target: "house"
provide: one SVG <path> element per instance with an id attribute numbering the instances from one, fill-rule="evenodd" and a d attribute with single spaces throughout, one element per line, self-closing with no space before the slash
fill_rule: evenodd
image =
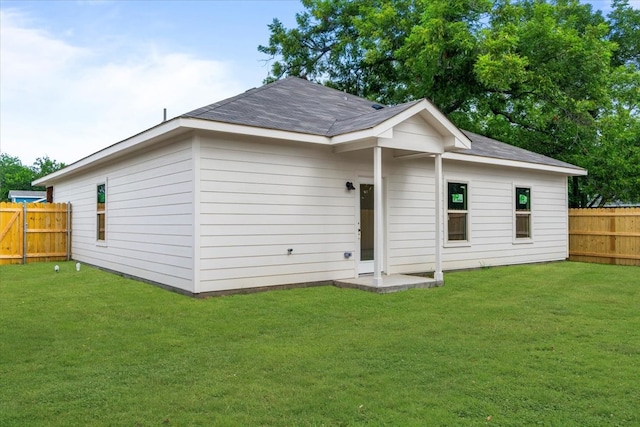
<path id="1" fill-rule="evenodd" d="M 196 296 L 259 288 L 321 283 L 359 283 L 372 288 L 383 288 L 402 276 L 432 271 L 435 284 L 442 283 L 444 270 L 561 260 L 568 256 L 567 177 L 587 174 L 582 168 L 458 129 L 426 99 L 388 107 L 292 76 L 181 115 L 106 148 L 34 182 L 53 188 L 53 200 L 73 203 L 73 259 Z"/>
<path id="2" fill-rule="evenodd" d="M 31 203 L 35 203 L 46 202 L 46 191 L 38 191 L 16 190 L 9 190 L 8 197 L 11 202 L 18 203 L 24 203 L 22 202 Z"/>

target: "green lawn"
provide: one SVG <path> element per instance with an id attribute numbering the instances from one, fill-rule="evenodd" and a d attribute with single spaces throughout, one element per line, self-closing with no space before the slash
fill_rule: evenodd
<path id="1" fill-rule="evenodd" d="M 564 262 L 540 265 L 493 268 L 445 274 L 446 286 L 384 295 L 330 287 L 312 288 L 205 299 L 194 299 L 83 266 L 78 274 L 71 263 L 60 263 L 61 271 L 56 274 L 51 263 L 0 267 L 0 426 L 211 426 L 388 425 L 619 426 L 640 425 L 640 268 Z"/>

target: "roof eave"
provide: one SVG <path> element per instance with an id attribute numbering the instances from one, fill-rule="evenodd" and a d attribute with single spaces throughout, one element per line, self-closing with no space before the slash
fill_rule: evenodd
<path id="1" fill-rule="evenodd" d="M 448 144 L 446 148 L 451 150 L 470 149 L 471 147 L 471 140 L 456 126 L 432 103 L 425 99 L 418 105 L 423 107 L 429 114 L 431 118 L 427 117 L 426 120 L 442 134 L 448 134 L 454 138 L 452 144 Z"/>
<path id="2" fill-rule="evenodd" d="M 545 164 L 534 163 L 522 161 L 502 159 L 455 152 L 447 152 L 442 155 L 443 159 L 453 160 L 483 164 L 486 164 L 525 169 L 557 173 L 569 176 L 586 176 L 588 172 L 586 169 L 576 167 L 576 168 L 565 167 Z"/>
<path id="3" fill-rule="evenodd" d="M 306 142 L 320 144 L 330 144 L 330 138 L 324 136 L 255 127 L 193 118 L 178 117 L 147 130 L 125 140 L 121 141 L 80 160 L 60 170 L 31 182 L 35 186 L 46 185 L 66 176 L 73 174 L 107 160 L 124 154 L 160 140 L 164 140 L 191 130 L 202 130 L 214 132 L 227 133 L 276 139 Z"/>
<path id="4" fill-rule="evenodd" d="M 259 127 L 216 121 L 204 119 L 190 118 L 181 118 L 181 124 L 183 127 L 195 130 L 202 130 L 215 132 L 267 138 L 311 143 L 327 145 L 331 144 L 331 138 L 321 135 L 319 135 Z"/>
<path id="5" fill-rule="evenodd" d="M 89 167 L 93 167 L 97 163 L 103 162 L 110 158 L 121 155 L 129 151 L 140 148 L 140 146 L 147 143 L 151 143 L 159 139 L 165 139 L 173 136 L 180 132 L 181 125 L 180 119 L 176 118 L 162 123 L 122 141 L 116 143 L 77 161 L 62 169 L 33 181 L 32 185 L 37 186 L 41 186 L 58 180 L 63 177 L 76 173 Z"/>

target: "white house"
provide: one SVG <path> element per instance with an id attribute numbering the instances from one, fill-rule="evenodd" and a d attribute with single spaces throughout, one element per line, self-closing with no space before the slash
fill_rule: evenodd
<path id="1" fill-rule="evenodd" d="M 388 107 L 298 78 L 287 78 L 179 116 L 102 150 L 33 183 L 53 188 L 53 201 L 73 203 L 72 255 L 77 260 L 197 296 L 283 285 L 343 282 L 364 284 L 374 289 L 383 289 L 399 276 L 433 271 L 435 283 L 443 283 L 443 270 L 560 260 L 568 256 L 567 176 L 587 174 L 584 169 L 458 129 L 426 99 Z"/>

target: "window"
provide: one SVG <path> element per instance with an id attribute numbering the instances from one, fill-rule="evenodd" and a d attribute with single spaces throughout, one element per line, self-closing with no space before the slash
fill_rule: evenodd
<path id="1" fill-rule="evenodd" d="M 467 184 L 465 183 L 448 182 L 448 220 L 447 224 L 448 236 L 448 241 L 468 241 L 468 235 Z"/>
<path id="2" fill-rule="evenodd" d="M 97 233 L 96 237 L 98 241 L 105 241 L 106 219 L 106 185 L 103 183 L 97 185 L 97 225 L 96 227 Z"/>
<path id="3" fill-rule="evenodd" d="M 531 189 L 526 187 L 515 187 L 515 235 L 516 239 L 529 239 L 532 237 L 531 230 Z"/>

